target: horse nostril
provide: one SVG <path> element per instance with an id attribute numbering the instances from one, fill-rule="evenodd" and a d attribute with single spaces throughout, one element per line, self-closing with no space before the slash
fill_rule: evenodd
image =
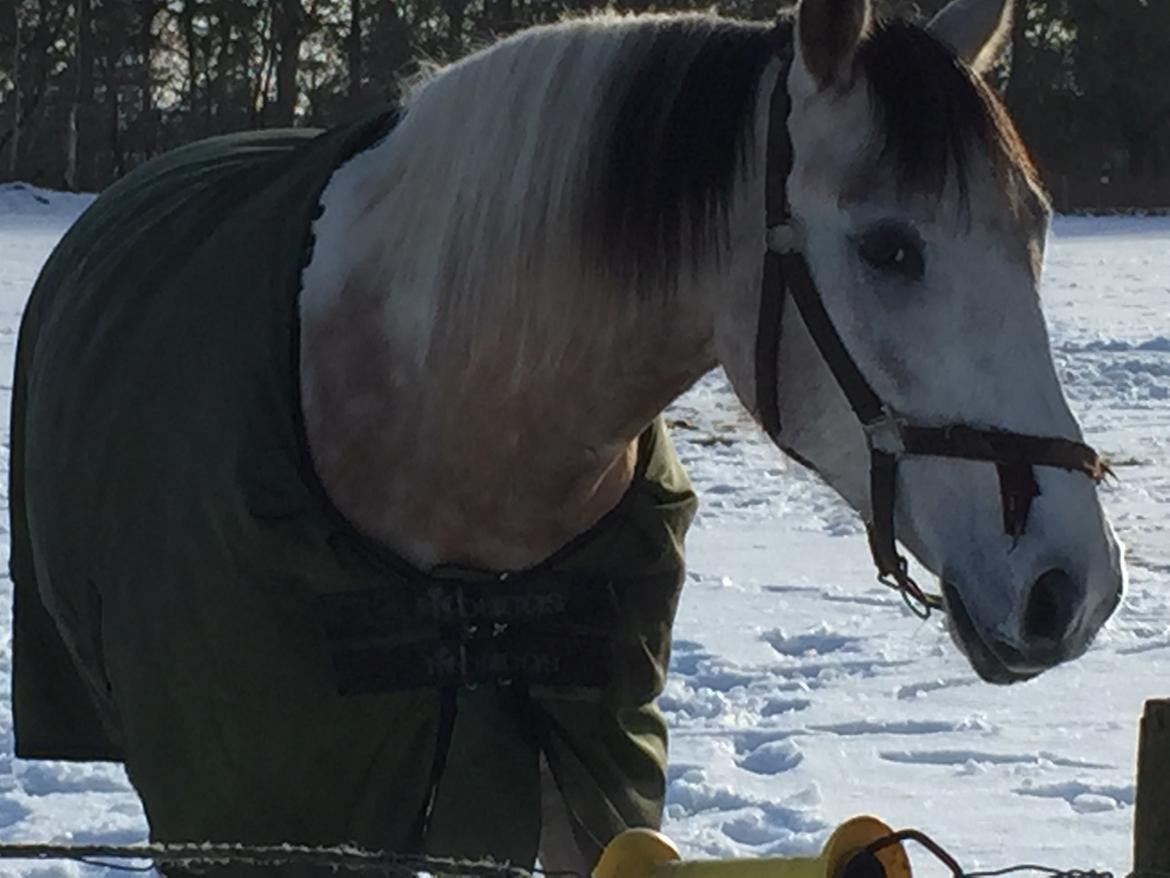
<path id="1" fill-rule="evenodd" d="M 1078 590 L 1072 578 L 1063 570 L 1054 568 L 1046 572 L 1035 582 L 1030 593 L 1024 616 L 1024 636 L 1030 640 L 1060 641 L 1064 638 L 1072 624 L 1078 601 Z"/>

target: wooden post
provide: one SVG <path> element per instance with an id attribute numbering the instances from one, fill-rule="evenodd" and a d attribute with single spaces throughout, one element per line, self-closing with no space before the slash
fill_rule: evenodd
<path id="1" fill-rule="evenodd" d="M 1145 876 L 1164 878 L 1170 874 L 1170 700 L 1151 700 L 1146 703 L 1144 716 L 1141 723 L 1138 759 L 1138 772 L 1134 824 L 1134 878 Z"/>

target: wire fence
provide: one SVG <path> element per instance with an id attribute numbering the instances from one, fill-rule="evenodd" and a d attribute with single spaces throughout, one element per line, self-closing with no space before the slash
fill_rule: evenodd
<path id="1" fill-rule="evenodd" d="M 574 873 L 528 869 L 487 859 L 473 860 L 364 850 L 353 846 L 316 847 L 299 845 L 189 844 L 102 845 L 0 844 L 0 860 L 69 861 L 120 872 L 150 873 L 158 866 L 177 867 L 191 873 L 210 872 L 226 866 L 247 866 L 275 871 L 282 867 L 316 868 L 340 875 L 385 876 L 392 878 L 410 878 L 421 875 L 464 876 L 491 876 L 495 878 L 585 878 Z"/>
<path id="2" fill-rule="evenodd" d="M 590 878 L 578 872 L 521 867 L 488 859 L 472 860 L 367 850 L 347 845 L 324 847 L 296 845 L 193 844 L 106 845 L 0 844 L 0 861 L 70 861 L 114 871 L 146 874 L 158 867 L 175 866 L 195 875 L 229 866 L 248 866 L 275 872 L 281 867 L 317 868 L 335 875 L 386 876 L 393 878 L 416 878 L 420 876 L 478 876 L 496 878 Z M 947 851 L 923 833 L 910 830 L 898 832 L 867 847 L 867 851 L 908 840 L 922 844 L 950 871 L 952 878 L 994 878 L 1031 873 L 1052 878 L 1115 878 L 1114 872 L 1084 869 L 1062 869 L 1036 864 L 1021 864 L 995 870 L 965 871 Z M 1143 871 L 1129 874 L 1124 878 L 1170 878 L 1170 872 Z M 728 878 L 735 876 L 734 866 L 728 866 Z"/>

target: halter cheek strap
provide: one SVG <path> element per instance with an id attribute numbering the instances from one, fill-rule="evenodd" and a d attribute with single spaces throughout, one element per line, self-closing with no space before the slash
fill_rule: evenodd
<path id="1" fill-rule="evenodd" d="M 880 399 L 853 359 L 825 308 L 792 227 L 785 186 L 793 166 L 793 152 L 786 125 L 791 107 L 783 69 L 772 92 L 767 147 L 766 230 L 768 245 L 764 260 L 755 356 L 757 414 L 768 435 L 781 448 L 799 459 L 783 442 L 779 402 L 778 356 L 786 301 L 790 295 L 817 348 L 863 428 L 870 457 L 870 514 L 867 526 L 870 550 L 881 582 L 900 591 L 910 608 L 923 619 L 944 606 L 940 596 L 925 593 L 909 575 L 907 562 L 896 547 L 895 515 L 898 465 L 902 458 L 911 456 L 945 458 L 992 463 L 997 468 L 1005 533 L 1016 540 L 1025 534 L 1031 503 L 1040 492 L 1032 467 L 1046 466 L 1084 474 L 1098 484 L 1111 470 L 1097 452 L 1085 444 L 1062 437 L 1040 437 L 962 424 L 931 426 L 913 424 L 900 417 Z"/>

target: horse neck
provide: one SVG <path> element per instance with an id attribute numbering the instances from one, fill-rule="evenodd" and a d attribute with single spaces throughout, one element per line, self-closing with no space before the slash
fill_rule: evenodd
<path id="1" fill-rule="evenodd" d="M 672 294 L 640 297 L 583 271 L 576 242 L 545 238 L 537 261 L 507 258 L 510 244 L 488 223 L 461 240 L 455 191 L 447 212 L 440 210 L 448 192 L 441 181 L 384 172 L 396 164 L 392 149 L 384 144 L 343 169 L 324 195 L 325 215 L 317 225 L 315 256 L 305 273 L 302 300 L 302 394 L 311 456 L 327 493 L 356 527 L 423 569 L 448 562 L 493 570 L 512 570 L 534 565 L 595 523 L 616 504 L 633 479 L 638 435 L 665 406 L 714 365 L 711 312 L 699 279 L 684 273 Z M 401 204 L 429 204 L 412 213 Z"/>

